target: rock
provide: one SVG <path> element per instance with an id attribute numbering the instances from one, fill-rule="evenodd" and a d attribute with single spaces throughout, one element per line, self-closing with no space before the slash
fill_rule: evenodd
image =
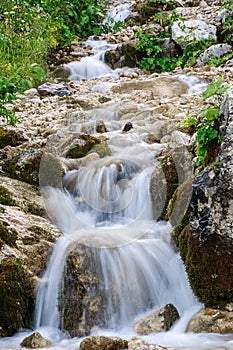
<path id="1" fill-rule="evenodd" d="M 87 155 L 87 154 L 92 148 L 98 144 L 100 144 L 101 140 L 100 139 L 90 135 L 84 134 L 80 134 L 79 136 L 78 134 L 76 138 L 74 135 L 74 139 L 72 141 L 66 140 L 67 144 L 70 143 L 70 144 L 66 146 L 65 150 L 65 154 L 66 158 L 81 158 Z"/>
<path id="2" fill-rule="evenodd" d="M 133 39 L 135 40 L 126 41 L 128 42 L 118 45 L 115 49 L 107 50 L 105 53 L 105 62 L 113 69 L 115 69 L 125 67 L 129 67 L 134 68 L 136 65 L 137 60 L 140 60 L 141 58 L 139 53 L 136 49 L 136 45 L 138 41 L 138 40 Z"/>
<path id="3" fill-rule="evenodd" d="M 171 28 L 172 34 L 172 39 L 177 43 L 183 48 L 187 45 L 185 44 L 188 43 L 194 40 L 195 40 L 199 41 L 203 39 L 207 40 L 211 40 L 211 39 L 215 41 L 217 40 L 216 34 L 217 30 L 216 26 L 210 24 L 206 24 L 204 21 L 195 19 L 194 20 L 180 21 L 182 20 L 177 21 L 173 24 Z"/>
<path id="4" fill-rule="evenodd" d="M 97 277 L 96 269 L 98 268 L 97 264 L 93 263 L 93 257 L 95 256 L 95 252 L 94 248 L 88 247 L 74 242 L 70 247 L 70 251 L 68 254 L 66 261 L 66 267 L 64 277 L 63 289 L 59 299 L 59 303 L 58 305 L 62 318 L 61 324 L 63 329 L 69 332 L 70 336 L 84 336 L 89 334 L 93 326 L 102 326 L 104 321 L 103 319 L 104 315 L 103 310 L 104 297 L 98 287 L 101 284 Z"/>
<path id="5" fill-rule="evenodd" d="M 126 132 L 130 131 L 133 127 L 133 124 L 131 122 L 127 122 L 124 126 L 122 130 L 122 132 Z"/>
<path id="6" fill-rule="evenodd" d="M 98 336 L 94 336 L 86 338 L 80 342 L 80 350 L 120 350 L 127 349 L 128 347 L 128 341 L 122 339 L 118 337 L 113 337 Z"/>
<path id="7" fill-rule="evenodd" d="M 160 98 L 179 96 L 187 92 L 187 85 L 181 82 L 176 79 L 169 77 L 164 76 L 153 79 L 143 80 L 137 80 L 124 82 L 119 85 L 114 85 L 111 89 L 112 92 L 119 93 L 131 93 L 132 91 L 143 90 L 143 91 L 148 90 L 152 91 L 154 96 L 158 96 Z"/>
<path id="8" fill-rule="evenodd" d="M 107 129 L 105 125 L 103 120 L 97 120 L 96 123 L 96 132 L 99 133 L 103 133 L 107 132 Z"/>
<path id="9" fill-rule="evenodd" d="M 39 185 L 39 177 L 40 165 L 41 159 L 44 153 L 43 151 L 39 150 L 27 150 L 19 151 L 18 152 L 16 148 L 16 152 L 9 158 L 3 161 L 2 170 L 3 168 L 4 173 L 10 177 L 35 185 Z"/>
<path id="10" fill-rule="evenodd" d="M 146 342 L 143 340 L 139 339 L 135 337 L 128 342 L 128 350 L 176 350 L 172 348 L 169 348 L 169 349 L 158 345 L 150 344 Z"/>
<path id="11" fill-rule="evenodd" d="M 221 306 L 233 300 L 233 282 L 232 278 L 233 268 L 233 224 L 232 220 L 233 214 L 233 171 L 232 167 L 233 159 L 233 88 L 230 88 L 225 95 L 224 100 L 221 107 L 219 121 L 222 134 L 222 141 L 219 152 L 214 165 L 206 167 L 195 179 L 193 185 L 193 192 L 191 200 L 190 227 L 186 233 L 186 254 L 184 260 L 192 289 L 201 302 L 208 306 Z"/>
<path id="12" fill-rule="evenodd" d="M 9 145 L 10 146 L 14 147 L 19 145 L 26 141 L 28 141 L 28 138 L 24 132 L 18 129 L 14 128 L 15 129 L 4 128 L 0 128 L 0 148 L 3 148 Z"/>
<path id="13" fill-rule="evenodd" d="M 134 325 L 134 329 L 136 333 L 143 335 L 145 335 L 157 332 L 169 330 L 172 326 L 179 318 L 179 314 L 176 308 L 171 304 L 167 304 L 166 306 L 155 312 L 146 316 L 139 321 Z"/>
<path id="14" fill-rule="evenodd" d="M 41 159 L 40 165 L 39 176 L 39 183 L 41 188 L 48 186 L 50 186 L 60 188 L 62 187 L 62 179 L 64 174 L 64 170 L 59 158 L 58 159 L 55 155 L 48 153 L 44 153 Z"/>
<path id="15" fill-rule="evenodd" d="M 71 94 L 71 90 L 64 84 L 54 84 L 47 82 L 38 87 L 38 91 L 41 97 L 42 96 L 57 95 L 61 97 L 68 96 Z"/>
<path id="16" fill-rule="evenodd" d="M 51 341 L 47 340 L 48 339 L 43 338 L 39 332 L 34 332 L 34 333 L 27 337 L 22 341 L 20 345 L 23 347 L 28 348 L 41 348 L 48 347 L 52 344 Z"/>
<path id="17" fill-rule="evenodd" d="M 233 311 L 230 311 L 226 309 L 224 310 L 215 309 L 209 308 L 205 308 L 198 313 L 192 317 L 191 321 L 190 321 L 186 331 L 189 332 L 201 333 L 206 332 L 210 332 L 223 334 L 232 333 Z"/>
<path id="18" fill-rule="evenodd" d="M 0 316 L 0 336 L 11 336 L 22 328 L 30 328 L 32 321 L 32 315 L 34 307 L 34 292 L 30 278 L 28 274 L 23 267 L 19 259 L 12 257 L 2 260 L 0 267 L 0 297 L 1 301 Z"/>
<path id="19" fill-rule="evenodd" d="M 200 55 L 196 62 L 199 67 L 204 65 L 208 63 L 211 59 L 216 58 L 218 58 L 228 53 L 232 52 L 232 48 L 230 45 L 226 44 L 217 44 L 211 46 Z"/>

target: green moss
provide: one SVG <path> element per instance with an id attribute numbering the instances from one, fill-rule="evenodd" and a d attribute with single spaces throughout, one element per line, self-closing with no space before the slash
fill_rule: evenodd
<path id="1" fill-rule="evenodd" d="M 8 223 L 6 222 L 1 222 L 0 225 L 0 237 L 1 241 L 5 243 L 11 247 L 16 247 L 17 233 L 14 229 L 10 228 Z"/>
<path id="2" fill-rule="evenodd" d="M 9 145 L 13 147 L 14 147 L 20 144 L 24 141 L 25 141 L 22 135 L 19 131 L 15 130 L 9 130 L 5 128 L 0 128 L 0 148 L 3 148 Z"/>
<path id="3" fill-rule="evenodd" d="M 30 227 L 29 228 L 28 230 L 36 234 L 38 236 L 34 238 L 36 239 L 35 240 L 45 239 L 45 240 L 53 243 L 56 240 L 50 232 L 38 226 L 34 225 Z"/>
<path id="4" fill-rule="evenodd" d="M 188 274 L 191 287 L 194 293 L 205 306 L 218 307 L 222 307 L 229 302 L 232 302 L 233 298 L 233 281 L 232 277 L 233 265 L 233 258 L 231 253 L 226 249 L 223 254 L 223 249 L 217 255 L 216 248 L 222 245 L 224 246 L 223 238 L 213 234 L 214 235 L 209 236 L 205 243 L 200 246 L 190 233 L 187 241 L 188 249 L 185 261 L 186 269 Z"/>
<path id="5" fill-rule="evenodd" d="M 3 205 L 16 206 L 16 203 L 14 199 L 12 198 L 11 194 L 4 186 L 0 185 L 0 203 Z"/>
<path id="6" fill-rule="evenodd" d="M 28 213 L 39 216 L 44 216 L 44 210 L 36 205 L 35 203 L 28 203 L 23 209 L 24 212 L 27 213 Z"/>
<path id="7" fill-rule="evenodd" d="M 8 258 L 3 260 L 0 266 L 0 298 L 1 302 L 0 315 L 0 336 L 10 336 L 22 328 L 31 328 L 32 315 L 34 306 L 34 301 L 32 284 L 29 277 L 22 266 L 20 260 L 13 258 Z"/>
<path id="8" fill-rule="evenodd" d="M 30 236 L 24 236 L 22 239 L 23 244 L 26 245 L 32 245 L 38 243 L 40 241 L 39 238 Z"/>

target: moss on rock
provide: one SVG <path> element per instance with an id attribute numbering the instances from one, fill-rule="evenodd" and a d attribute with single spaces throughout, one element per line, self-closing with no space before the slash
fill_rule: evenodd
<path id="1" fill-rule="evenodd" d="M 34 305 L 33 289 L 32 284 L 28 275 L 21 264 L 20 260 L 15 258 L 8 258 L 3 260 L 0 266 L 0 299 L 1 303 L 0 312 L 0 336 L 10 336 L 22 328 L 30 328 L 31 326 L 32 316 Z"/>
<path id="2" fill-rule="evenodd" d="M 14 229 L 10 228 L 9 224 L 6 222 L 0 222 L 0 237 L 1 241 L 10 246 L 11 247 L 16 247 L 17 233 Z"/>
<path id="3" fill-rule="evenodd" d="M 87 154 L 95 145 L 100 144 L 101 140 L 100 139 L 90 135 L 86 134 L 81 134 L 75 143 L 75 140 L 68 148 L 67 146 L 66 158 L 80 158 L 86 156 Z"/>
<path id="4" fill-rule="evenodd" d="M 4 186 L 0 185 L 0 203 L 3 205 L 16 206 L 16 203 L 14 199 L 13 199 L 11 194 Z"/>
<path id="5" fill-rule="evenodd" d="M 39 185 L 39 176 L 40 164 L 43 153 L 43 151 L 39 150 L 24 150 L 26 151 L 19 152 L 15 154 L 10 158 L 4 161 L 2 168 L 3 170 L 9 177 L 23 181 L 33 185 Z"/>

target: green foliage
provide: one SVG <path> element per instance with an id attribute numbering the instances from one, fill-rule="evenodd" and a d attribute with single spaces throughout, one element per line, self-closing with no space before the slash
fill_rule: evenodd
<path id="1" fill-rule="evenodd" d="M 173 71 L 177 64 L 178 57 L 166 56 L 162 55 L 161 41 L 165 38 L 170 37 L 170 34 L 165 30 L 158 35 L 155 34 L 153 28 L 145 32 L 141 29 L 137 32 L 134 36 L 140 40 L 136 46 L 137 51 L 144 53 L 144 57 L 138 62 L 139 67 L 147 71 L 153 72 L 154 71 L 160 72 L 163 71 Z M 170 25 L 178 18 L 177 14 L 173 11 L 171 15 L 165 14 L 157 14 L 153 17 L 153 21 L 157 23 L 163 22 L 163 24 Z"/>
<path id="2" fill-rule="evenodd" d="M 211 45 L 211 41 L 202 39 L 203 40 L 193 40 L 189 43 L 187 43 L 181 53 L 177 54 L 174 58 L 170 55 L 164 55 L 162 50 L 161 43 L 166 37 L 171 39 L 171 35 L 169 31 L 163 30 L 159 35 L 155 34 L 153 29 L 146 31 L 140 29 L 136 34 L 135 32 L 135 37 L 139 39 L 139 41 L 136 47 L 137 51 L 138 51 L 144 54 L 144 56 L 138 63 L 140 68 L 150 72 L 172 71 L 179 66 L 184 67 L 189 66 L 195 64 L 196 60 L 200 55 L 203 51 Z M 152 19 L 153 23 L 157 23 L 164 27 L 170 27 L 176 21 L 181 18 L 173 10 L 171 14 L 165 13 L 159 13 L 153 16 Z"/>
<path id="3" fill-rule="evenodd" d="M 181 127 L 189 127 L 194 124 L 196 128 L 196 136 L 195 140 L 196 150 L 196 165 L 198 166 L 205 165 L 205 161 L 209 145 L 212 143 L 216 145 L 221 143 L 221 137 L 219 131 L 218 119 L 220 106 L 221 96 L 227 91 L 228 87 L 221 87 L 224 80 L 223 77 L 219 77 L 219 79 L 215 82 L 208 84 L 206 90 L 202 94 L 204 101 L 213 96 L 214 96 L 215 100 L 212 104 L 207 107 L 203 109 L 198 113 L 197 117 L 191 117 L 191 116 L 180 124 Z"/>
<path id="4" fill-rule="evenodd" d="M 0 74 L 0 115 L 4 121 L 0 126 L 2 127 L 7 124 L 15 125 L 19 120 L 15 117 L 14 112 L 8 109 L 4 104 L 8 103 L 12 104 L 17 97 L 17 93 L 19 93 L 30 87 L 34 84 L 40 81 L 44 77 L 44 72 L 42 68 L 35 63 L 17 68 L 13 71 L 14 67 L 5 73 L 10 74 L 6 77 L 1 76 L 2 72 Z"/>
<path id="5" fill-rule="evenodd" d="M 79 1 L 81 0 L 52 0 L 54 1 L 46 0 L 27 0 L 31 6 L 36 3 L 42 8 L 45 13 L 49 15 L 53 22 L 57 24 L 58 31 L 59 35 L 59 42 L 63 44 L 68 44 L 73 35 L 77 35 L 83 38 L 86 38 L 91 35 L 97 35 L 101 33 L 101 23 L 103 19 L 104 15 L 103 10 L 103 1 L 93 0 Z"/>
<path id="6" fill-rule="evenodd" d="M 51 50 L 55 49 L 58 45 L 68 44 L 74 34 L 85 38 L 92 34 L 96 35 L 100 34 L 103 15 L 102 11 L 103 7 L 102 1 L 92 0 L 88 0 L 80 2 L 79 0 L 56 0 L 52 1 L 48 0 L 1 0 L 0 5 L 0 106 L 1 127 L 7 124 L 16 124 L 18 121 L 13 112 L 7 105 L 13 103 L 17 96 L 17 93 L 21 93 L 26 89 L 36 85 L 43 80 L 46 63 L 46 58 Z"/>

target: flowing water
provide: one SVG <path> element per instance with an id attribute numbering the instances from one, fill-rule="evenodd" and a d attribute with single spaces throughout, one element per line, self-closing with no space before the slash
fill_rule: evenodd
<path id="1" fill-rule="evenodd" d="M 51 349 L 77 349 L 81 339 L 71 338 L 64 332 L 59 329 L 61 321 L 57 303 L 58 294 L 63 282 L 63 274 L 70 243 L 77 242 L 95 250 L 94 264 L 98 265 L 97 273 L 101 281 L 101 287 L 105 295 L 106 304 L 103 311 L 104 325 L 93 328 L 91 334 L 114 335 L 129 339 L 134 336 L 133 325 L 143 314 L 156 310 L 168 303 L 175 305 L 179 312 L 180 320 L 168 331 L 141 337 L 151 343 L 182 349 L 233 349 L 233 341 L 228 337 L 215 334 L 199 334 L 185 333 L 186 327 L 192 315 L 202 308 L 191 292 L 183 264 L 170 239 L 171 228 L 169 223 L 153 221 L 150 187 L 151 174 L 158 165 L 154 156 L 161 151 L 162 145 L 144 143 L 146 131 L 139 128 L 133 132 L 122 134 L 121 123 L 114 121 L 116 106 L 101 115 L 110 131 L 107 132 L 112 155 L 101 159 L 94 160 L 85 167 L 67 172 L 63 180 L 64 189 L 46 188 L 42 191 L 44 198 L 46 210 L 51 220 L 60 228 L 62 235 L 57 241 L 46 270 L 41 278 L 37 291 L 34 325 L 34 329 L 53 342 Z M 90 42 L 93 47 L 93 57 L 84 58 L 80 63 L 69 64 L 72 72 L 70 79 L 90 79 L 114 73 L 103 61 L 103 54 L 106 49 L 106 42 L 95 41 L 91 37 Z M 17 334 L 13 337 L 0 339 L 0 349 L 19 349 L 21 340 L 33 331 L 28 330 Z M 188 82 L 190 94 L 203 88 L 199 81 L 188 79 L 182 75 L 179 79 Z M 94 110 L 89 116 L 92 120 L 99 119 Z M 164 187 L 164 179 L 158 178 L 159 183 Z M 164 203 L 162 199 L 158 208 L 163 209 Z M 103 85 L 97 89 L 107 88 Z M 127 5 L 123 10 L 127 12 Z"/>

